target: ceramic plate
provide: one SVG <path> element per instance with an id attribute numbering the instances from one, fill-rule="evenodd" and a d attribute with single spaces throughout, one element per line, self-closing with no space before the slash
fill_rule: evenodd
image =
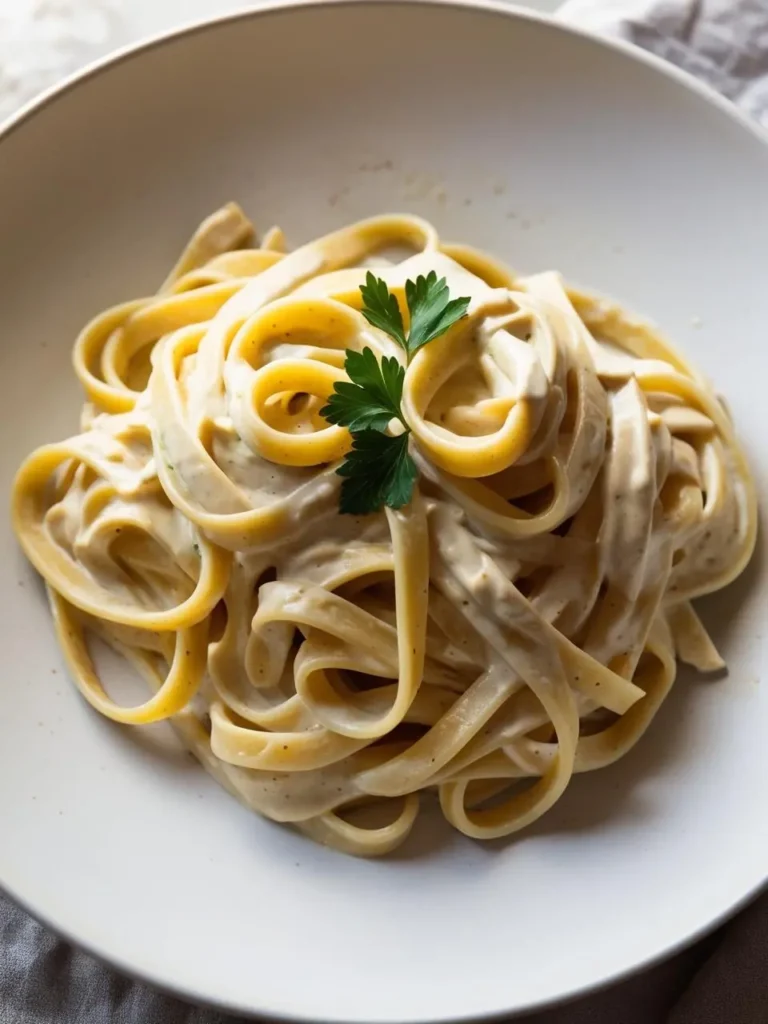
<path id="1" fill-rule="evenodd" d="M 72 433 L 81 401 L 70 368 L 71 340 L 88 317 L 112 303 L 154 291 L 194 224 L 223 201 L 237 198 L 263 229 L 277 221 L 295 243 L 366 215 L 394 209 L 425 214 L 446 237 L 477 244 L 526 272 L 552 267 L 654 319 L 727 395 L 767 507 L 768 452 L 766 240 L 768 236 L 768 146 L 727 103 L 647 56 L 498 4 L 365 2 L 277 5 L 192 29 L 126 53 L 88 72 L 23 114 L 0 138 L 0 390 L 4 428 L 0 472 L 6 495 L 17 463 L 34 445 Z M 672 696 L 639 746 L 615 767 L 575 780 L 552 813 L 514 841 L 478 846 L 426 816 L 400 853 L 377 863 L 346 858 L 247 812 L 203 773 L 164 728 L 131 731 L 102 720 L 77 695 L 65 676 L 41 586 L 17 549 L 4 511 L 1 525 L 0 883 L 34 914 L 119 967 L 192 998 L 275 1018 L 371 1022 L 440 1021 L 515 1013 L 587 990 L 661 957 L 717 922 L 762 885 L 768 872 L 768 698 L 765 612 L 768 587 L 761 551 L 742 580 L 700 607 L 731 672 L 716 682 L 681 673 Z"/>

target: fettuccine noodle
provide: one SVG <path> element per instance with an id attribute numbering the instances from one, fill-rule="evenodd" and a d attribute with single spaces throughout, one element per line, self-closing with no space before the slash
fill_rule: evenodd
<path id="1" fill-rule="evenodd" d="M 558 800 L 573 774 L 609 765 L 639 741 L 672 686 L 678 658 L 705 672 L 723 665 L 690 600 L 722 587 L 742 571 L 754 547 L 756 528 L 755 492 L 729 416 L 705 379 L 651 330 L 607 303 L 566 288 L 556 272 L 521 278 L 467 246 L 442 245 L 432 225 L 410 215 L 366 219 L 287 253 L 277 228 L 255 246 L 252 225 L 233 203 L 203 222 L 157 295 L 124 303 L 92 319 L 75 342 L 74 368 L 87 396 L 77 436 L 38 449 L 20 466 L 13 493 L 14 526 L 26 555 L 46 582 L 58 638 L 77 688 L 99 712 L 131 726 L 170 719 L 205 768 L 250 808 L 342 850 L 367 856 L 387 853 L 408 837 L 426 792 L 436 792 L 443 815 L 462 833 L 482 840 L 509 835 L 536 820 Z M 319 416 L 335 382 L 344 380 L 345 350 L 368 348 L 406 363 L 402 349 L 361 315 L 360 285 L 371 266 L 404 307 L 404 282 L 434 269 L 455 295 L 470 296 L 469 315 L 419 351 L 406 369 L 402 401 L 420 477 L 410 505 L 360 517 L 340 514 L 338 464 L 351 447 L 350 433 Z M 133 708 L 111 700 L 88 652 L 88 635 L 99 637 L 136 667 L 152 690 L 148 701 Z M 405 247 L 413 254 L 397 262 L 387 255 Z"/>

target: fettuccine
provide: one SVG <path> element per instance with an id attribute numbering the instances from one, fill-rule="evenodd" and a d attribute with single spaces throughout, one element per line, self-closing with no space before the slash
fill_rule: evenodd
<path id="1" fill-rule="evenodd" d="M 25 554 L 46 581 L 57 634 L 76 686 L 98 712 L 134 726 L 169 718 L 202 764 L 248 807 L 348 853 L 382 855 L 405 840 L 429 791 L 452 826 L 477 840 L 509 835 L 538 819 L 559 799 L 573 774 L 608 766 L 637 743 L 674 683 L 677 658 L 707 672 L 723 665 L 690 601 L 727 584 L 746 566 L 756 539 L 754 488 L 728 413 L 707 382 L 651 330 L 607 303 L 568 289 L 556 272 L 520 278 L 472 248 L 442 244 L 431 224 L 409 215 L 363 220 L 287 253 L 277 228 L 255 246 L 252 225 L 233 203 L 203 222 L 157 295 L 124 303 L 92 319 L 75 342 L 74 367 L 86 396 L 78 435 L 36 450 L 18 471 L 13 494 L 14 525 Z M 433 270 L 470 303 L 467 316 L 418 352 L 406 368 L 402 400 L 419 479 L 409 505 L 358 517 L 340 514 L 337 467 L 352 445 L 349 432 L 319 415 L 336 383 L 343 380 L 346 349 L 405 360 L 401 348 L 361 315 L 360 286 L 372 266 L 402 305 L 405 282 Z M 89 654 L 88 636 L 100 637 L 141 672 L 152 693 L 141 706 L 124 707 L 111 700 Z M 389 254 L 404 247 L 413 254 L 396 262 Z"/>

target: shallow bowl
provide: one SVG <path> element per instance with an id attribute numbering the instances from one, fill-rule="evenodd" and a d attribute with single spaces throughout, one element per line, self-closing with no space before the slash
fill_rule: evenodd
<path id="1" fill-rule="evenodd" d="M 87 72 L 26 112 L 0 137 L 0 392 L 5 425 L 0 466 L 3 490 L 26 451 L 73 431 L 80 399 L 70 365 L 70 343 L 84 320 L 110 304 L 155 290 L 194 224 L 223 201 L 237 198 L 263 228 L 279 222 L 294 243 L 363 216 L 396 208 L 433 219 L 444 237 L 484 247 L 524 272 L 557 267 L 571 280 L 611 295 L 656 321 L 726 394 L 756 473 L 765 508 L 768 459 L 766 240 L 768 236 L 768 146 L 735 110 L 679 73 L 637 52 L 495 3 L 372 2 L 284 3 L 190 29 L 118 56 Z M 249 814 L 204 774 L 163 728 L 128 731 L 97 717 L 67 682 L 41 587 L 19 553 L 3 512 L 0 647 L 4 672 L 0 695 L 0 883 L 33 914 L 118 967 L 195 999 L 278 1019 L 419 1023 L 512 1014 L 588 990 L 663 956 L 719 921 L 762 885 L 768 874 L 768 698 L 765 630 L 768 584 L 760 554 L 739 582 L 701 608 L 731 668 L 727 678 L 706 682 L 681 673 L 672 695 L 638 748 L 614 767 L 576 780 L 552 813 L 516 840 L 481 847 L 426 817 L 400 853 L 379 863 L 350 859 Z"/>

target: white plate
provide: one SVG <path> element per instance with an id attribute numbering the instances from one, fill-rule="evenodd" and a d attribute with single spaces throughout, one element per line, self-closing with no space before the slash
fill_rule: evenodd
<path id="1" fill-rule="evenodd" d="M 78 394 L 69 365 L 72 336 L 85 319 L 104 306 L 154 289 L 197 219 L 228 198 L 238 198 L 264 227 L 277 220 L 296 241 L 364 215 L 395 208 L 426 214 L 451 238 L 474 242 L 528 271 L 554 266 L 657 320 L 728 396 L 768 508 L 767 286 L 768 146 L 732 109 L 681 75 L 638 53 L 501 6 L 371 3 L 277 7 L 200 28 L 129 53 L 80 78 L 22 117 L 0 140 L 0 387 L 4 425 L 0 468 L 6 493 L 16 464 L 32 446 L 75 428 Z M 194 998 L 275 1017 L 375 1022 L 444 1020 L 519 1011 L 602 984 L 676 948 L 729 912 L 762 884 L 768 873 L 768 699 L 765 613 L 768 589 L 760 552 L 743 580 L 703 606 L 705 617 L 730 664 L 730 677 L 713 683 L 684 676 L 640 747 L 617 766 L 575 781 L 554 811 L 517 841 L 481 847 L 426 820 L 401 854 L 376 864 L 344 857 L 247 813 L 177 749 L 162 728 L 143 733 L 113 726 L 86 707 L 66 681 L 41 589 L 2 520 L 0 743 L 0 881 L 10 893 L 47 922 L 119 966 Z"/>

